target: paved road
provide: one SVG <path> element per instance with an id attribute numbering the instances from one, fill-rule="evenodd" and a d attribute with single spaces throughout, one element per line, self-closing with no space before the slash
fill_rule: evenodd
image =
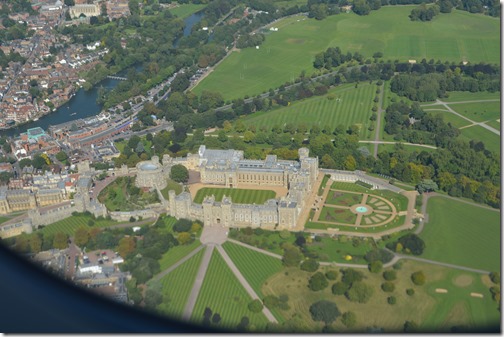
<path id="1" fill-rule="evenodd" d="M 153 278 L 153 281 L 157 281 L 161 279 L 163 277 L 171 272 L 179 266 L 188 260 L 196 254 L 202 249 L 206 246 L 202 245 L 195 249 L 183 258 L 170 267 L 166 269 L 158 274 Z"/>
<path id="2" fill-rule="evenodd" d="M 373 154 L 375 159 L 377 158 L 378 152 L 378 146 L 379 136 L 381 128 L 381 115 L 383 111 L 384 88 L 384 87 L 383 83 L 380 88 L 380 93 L 378 106 L 377 117 L 377 123 L 375 131 L 375 135 L 374 150 Z"/>
<path id="3" fill-rule="evenodd" d="M 190 320 L 194 307 L 203 283 L 204 278 L 207 271 L 212 254 L 215 246 L 213 245 L 207 245 L 203 258 L 201 263 L 194 283 L 188 299 L 182 315 L 182 319 L 186 321 Z"/>
<path id="4" fill-rule="evenodd" d="M 499 101 L 497 100 L 489 100 L 471 101 L 449 102 L 445 102 L 440 100 L 436 100 L 436 104 L 423 105 L 420 107 L 436 105 L 441 105 L 449 112 L 458 116 L 459 117 L 468 121 L 472 124 L 475 124 L 480 126 L 498 135 L 500 135 L 500 131 L 482 122 L 476 122 L 458 113 L 451 108 L 448 104 L 452 104 L 473 103 L 478 102 Z M 425 109 L 423 110 L 427 111 L 430 109 Z"/>
<path id="5" fill-rule="evenodd" d="M 260 300 L 259 296 L 255 292 L 240 272 L 231 259 L 222 247 L 221 245 L 217 245 L 217 249 L 227 264 L 241 284 L 253 300 L 258 299 Z M 262 311 L 263 313 L 269 321 L 274 323 L 278 323 L 278 322 L 269 309 L 265 305 Z"/>
<path id="6" fill-rule="evenodd" d="M 373 141 L 360 140 L 359 143 L 368 143 L 375 144 L 377 147 L 377 144 L 392 144 L 390 145 L 398 144 L 402 144 L 408 146 L 415 146 L 428 148 L 433 149 L 437 149 L 437 147 L 435 146 L 423 144 L 410 143 L 406 142 L 399 142 L 385 141 L 381 141 L 377 140 Z"/>

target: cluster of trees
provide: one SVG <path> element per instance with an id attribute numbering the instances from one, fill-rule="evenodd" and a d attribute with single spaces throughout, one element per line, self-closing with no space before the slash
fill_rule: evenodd
<path id="1" fill-rule="evenodd" d="M 334 1 L 328 0 L 308 0 L 307 5 L 309 9 L 308 13 L 308 17 L 317 19 L 318 20 L 322 20 L 328 16 L 335 15 L 340 13 L 340 8 L 338 3 Z"/>
<path id="2" fill-rule="evenodd" d="M 437 5 L 428 6 L 424 3 L 418 7 L 412 10 L 409 16 L 412 22 L 413 21 L 431 21 L 435 16 L 439 14 L 441 8 Z"/>
<path id="3" fill-rule="evenodd" d="M 242 35 L 238 38 L 236 43 L 236 47 L 242 49 L 250 47 L 253 47 L 261 45 L 265 40 L 265 38 L 264 34 L 258 33 L 252 35 L 246 34 L 248 35 Z"/>
<path id="4" fill-rule="evenodd" d="M 24 58 L 17 52 L 12 51 L 7 55 L 2 51 L 4 50 L 0 50 L 0 66 L 4 69 L 8 68 L 8 64 L 11 62 L 18 62 L 23 63 L 27 60 Z"/>
<path id="5" fill-rule="evenodd" d="M 418 235 L 411 233 L 405 235 L 401 237 L 397 240 L 393 242 L 388 243 L 387 246 L 390 250 L 400 253 L 403 253 L 417 255 L 421 255 L 425 248 L 425 243 Z"/>
<path id="6" fill-rule="evenodd" d="M 363 60 L 363 56 L 357 52 L 353 54 L 349 52 L 343 53 L 339 47 L 330 47 L 324 52 L 322 52 L 315 55 L 315 59 L 312 65 L 317 69 L 324 68 L 328 70 L 341 65 L 346 62 L 349 62 L 353 60 L 360 62 Z"/>

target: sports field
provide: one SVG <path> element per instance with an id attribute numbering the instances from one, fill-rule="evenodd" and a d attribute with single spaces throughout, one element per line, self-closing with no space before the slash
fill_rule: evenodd
<path id="1" fill-rule="evenodd" d="M 198 269 L 200 265 L 204 250 L 202 250 L 179 266 L 160 280 L 162 284 L 163 302 L 157 307 L 161 312 L 173 317 L 180 318 L 194 283 Z"/>
<path id="2" fill-rule="evenodd" d="M 427 211 L 429 219 L 420 235 L 427 245 L 422 257 L 438 261 L 491 271 L 500 269 L 500 216 L 499 212 L 485 209 L 442 197 L 433 197 L 428 200 Z"/>
<path id="3" fill-rule="evenodd" d="M 262 204 L 269 199 L 275 198 L 277 194 L 273 191 L 269 190 L 257 190 L 222 188 L 206 188 L 206 187 L 199 190 L 194 198 L 194 202 L 201 204 L 203 201 L 205 196 L 209 196 L 214 195 L 216 201 L 221 201 L 224 195 L 231 197 L 232 203 L 251 204 L 253 203 L 258 204 Z"/>
<path id="4" fill-rule="evenodd" d="M 263 296 L 261 288 L 265 281 L 272 275 L 278 272 L 283 268 L 281 260 L 275 258 L 255 251 L 239 245 L 229 242 L 225 242 L 223 247 L 234 263 L 256 293 L 261 297 Z"/>
<path id="5" fill-rule="evenodd" d="M 328 17 L 320 21 L 302 16 L 289 17 L 272 25 L 280 30 L 269 34 L 260 49 L 250 48 L 234 52 L 192 91 L 199 95 L 203 90 L 220 91 L 226 100 L 247 96 L 252 96 L 278 86 L 297 77 L 304 69 L 309 76 L 314 70 L 312 63 L 315 55 L 329 47 L 339 46 L 343 52 L 358 52 L 369 58 L 376 52 L 383 52 L 384 59 L 415 60 L 429 59 L 459 62 L 463 61 L 500 63 L 499 19 L 456 10 L 449 14 L 440 14 L 431 22 L 411 21 L 408 16 L 414 6 L 388 6 L 364 16 L 348 13 Z"/>
<path id="6" fill-rule="evenodd" d="M 331 89 L 327 95 L 314 97 L 296 102 L 287 107 L 283 107 L 272 111 L 261 112 L 251 115 L 243 120 L 247 126 L 253 125 L 258 128 L 265 126 L 270 128 L 276 125 L 283 126 L 287 123 L 313 125 L 317 125 L 321 128 L 329 127 L 332 130 L 341 123 L 347 128 L 354 124 L 360 125 L 360 139 L 370 139 L 375 131 L 369 131 L 368 128 L 371 123 L 369 119 L 372 114 L 373 99 L 377 88 L 376 84 L 362 83 L 356 89 L 354 84 L 345 85 Z"/>
<path id="7" fill-rule="evenodd" d="M 250 324 L 255 326 L 259 330 L 263 328 L 267 322 L 266 317 L 261 313 L 253 313 L 248 310 L 247 306 L 252 300 L 248 294 L 231 271 L 217 250 L 214 250 L 195 306 L 192 315 L 191 320 L 198 322 L 202 321 L 205 308 L 209 307 L 213 313 L 219 313 L 222 319 L 219 326 L 236 328 L 242 317 L 247 316 L 250 320 Z"/>
<path id="8" fill-rule="evenodd" d="M 89 216 L 71 216 L 67 218 L 46 226 L 40 230 L 41 233 L 46 234 L 54 234 L 59 232 L 67 234 L 71 236 L 74 235 L 76 229 L 81 228 L 79 227 L 92 228 L 88 224 L 89 220 L 92 220 L 94 223 L 94 227 L 105 227 L 113 225 L 118 224 L 118 222 L 111 220 L 94 220 Z"/>

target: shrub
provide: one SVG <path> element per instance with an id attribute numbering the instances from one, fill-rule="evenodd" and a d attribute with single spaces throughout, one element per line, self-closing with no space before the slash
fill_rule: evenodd
<path id="1" fill-rule="evenodd" d="M 397 301 L 395 296 L 391 296 L 387 298 L 387 302 L 392 305 L 396 304 Z"/>
<path id="2" fill-rule="evenodd" d="M 393 265 L 393 269 L 398 270 L 400 270 L 402 267 L 402 262 L 400 261 L 398 262 Z"/>
<path id="3" fill-rule="evenodd" d="M 327 272 L 326 273 L 325 275 L 328 280 L 336 280 L 338 278 L 339 274 L 336 270 L 331 270 Z"/>
<path id="4" fill-rule="evenodd" d="M 248 308 L 251 312 L 255 313 L 258 313 L 262 311 L 263 307 L 263 305 L 260 300 L 256 299 L 252 301 L 248 304 Z"/>
<path id="5" fill-rule="evenodd" d="M 290 233 L 290 232 L 286 230 L 282 230 L 279 235 L 281 237 L 279 238 L 285 239 L 289 238 L 291 234 Z"/>
<path id="6" fill-rule="evenodd" d="M 391 282 L 387 281 L 382 284 L 381 287 L 384 292 L 391 292 L 395 290 L 395 285 Z"/>
<path id="7" fill-rule="evenodd" d="M 345 312 L 342 316 L 341 320 L 344 325 L 349 328 L 354 327 L 356 324 L 356 314 L 350 311 L 349 312 Z"/>
<path id="8" fill-rule="evenodd" d="M 129 220 L 129 222 L 135 222 L 136 221 L 134 217 L 132 215 Z"/>
<path id="9" fill-rule="evenodd" d="M 383 266 L 382 262 L 380 261 L 372 261 L 368 266 L 370 272 L 374 273 L 378 273 L 382 270 Z"/>
<path id="10" fill-rule="evenodd" d="M 410 288 L 406 290 L 406 294 L 410 296 L 412 296 L 416 293 L 415 292 L 413 288 Z"/>
<path id="11" fill-rule="evenodd" d="M 397 278 L 396 273 L 394 270 L 388 270 L 384 272 L 383 273 L 383 278 L 387 281 L 392 281 L 396 279 Z"/>
<path id="12" fill-rule="evenodd" d="M 422 271 L 420 271 L 412 273 L 411 278 L 412 282 L 416 285 L 423 285 L 425 282 L 425 276 Z"/>
<path id="13" fill-rule="evenodd" d="M 494 284 L 500 284 L 501 279 L 500 274 L 499 272 L 491 272 L 489 275 L 489 276 L 491 280 Z"/>
<path id="14" fill-rule="evenodd" d="M 406 321 L 404 324 L 403 331 L 406 332 L 416 332 L 418 329 L 418 325 L 413 321 Z"/>
<path id="15" fill-rule="evenodd" d="M 345 283 L 341 282 L 336 282 L 332 287 L 332 293 L 335 295 L 343 295 L 349 289 L 349 285 Z"/>
<path id="16" fill-rule="evenodd" d="M 314 272 L 319 268 L 319 264 L 316 260 L 312 259 L 308 259 L 302 262 L 300 267 L 301 269 L 302 270 L 310 272 Z"/>
<path id="17" fill-rule="evenodd" d="M 311 278 L 309 280 L 309 288 L 313 291 L 319 291 L 324 289 L 328 286 L 328 282 L 323 273 L 319 272 L 313 274 Z"/>

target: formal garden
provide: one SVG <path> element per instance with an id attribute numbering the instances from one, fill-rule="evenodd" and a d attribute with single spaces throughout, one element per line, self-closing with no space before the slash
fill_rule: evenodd
<path id="1" fill-rule="evenodd" d="M 122 212 L 144 209 L 148 205 L 160 202 L 157 191 L 136 187 L 134 183 L 136 177 L 123 176 L 125 177 L 119 177 L 102 190 L 98 196 L 98 201 L 106 206 L 109 211 L 124 211 Z"/>

